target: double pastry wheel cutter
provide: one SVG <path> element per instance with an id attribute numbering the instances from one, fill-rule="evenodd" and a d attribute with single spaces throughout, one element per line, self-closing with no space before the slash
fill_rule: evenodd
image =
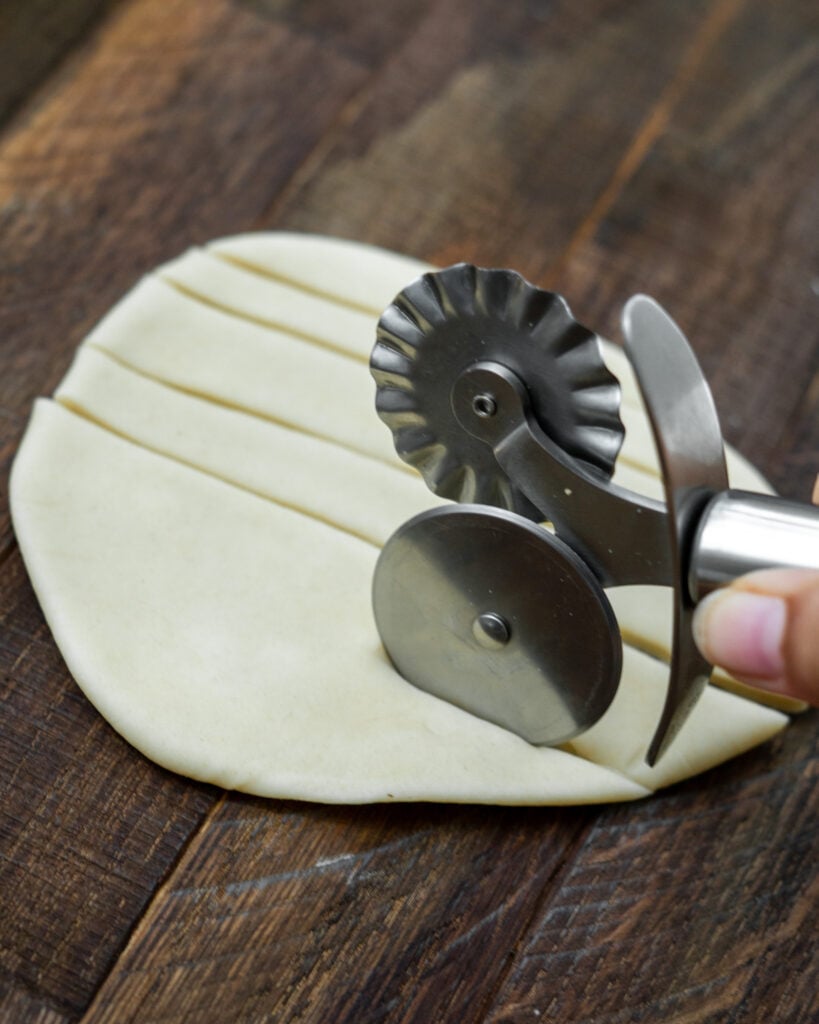
<path id="1" fill-rule="evenodd" d="M 646 761 L 653 766 L 673 740 L 708 681 L 712 667 L 694 645 L 691 622 L 696 603 L 711 590 L 750 570 L 778 565 L 819 568 L 819 511 L 814 507 L 729 488 L 721 431 L 710 390 L 683 333 L 654 299 L 636 294 L 621 314 L 626 347 L 651 424 L 663 476 L 665 503 L 628 490 L 610 480 L 625 433 L 619 414 L 620 386 L 603 361 L 599 337 L 573 319 L 564 298 L 533 286 L 515 272 L 461 264 L 422 276 L 403 290 L 381 316 L 371 360 L 378 414 L 391 429 L 399 457 L 418 469 L 432 492 L 454 501 L 413 517 L 391 536 L 379 557 L 372 584 L 377 628 L 394 666 L 412 684 L 516 733 L 533 744 L 559 745 L 591 727 L 607 710 L 619 686 L 623 641 L 604 587 L 649 583 L 674 588 L 673 640 L 667 697 Z"/>

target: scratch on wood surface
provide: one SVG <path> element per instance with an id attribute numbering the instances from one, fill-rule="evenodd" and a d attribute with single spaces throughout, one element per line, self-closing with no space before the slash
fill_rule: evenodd
<path id="1" fill-rule="evenodd" d="M 334 866 L 339 864 L 355 860 L 358 855 L 354 853 L 345 853 L 326 858 L 322 858 L 317 861 L 314 868 L 321 869 Z"/>
<path id="2" fill-rule="evenodd" d="M 575 231 L 560 257 L 549 270 L 548 277 L 556 277 L 570 263 L 578 251 L 590 240 L 626 185 L 634 175 L 659 137 L 666 129 L 675 108 L 707 56 L 720 38 L 744 7 L 746 0 L 722 0 L 713 9 L 694 36 L 690 45 L 682 57 L 677 73 L 673 76 L 644 120 L 609 181 Z"/>
<path id="3" fill-rule="evenodd" d="M 390 841 L 361 852 L 348 852 L 320 858 L 311 865 L 240 881 L 201 886 L 170 887 L 167 894 L 169 899 L 205 896 L 214 893 L 237 895 L 251 891 L 260 891 L 282 883 L 309 878 L 313 876 L 343 871 L 347 885 L 377 857 L 385 853 L 399 850 L 415 843 L 429 835 L 434 834 L 434 830 L 423 830 Z M 203 827 L 202 832 L 212 826 L 208 823 Z"/>
<path id="4" fill-rule="evenodd" d="M 313 865 L 305 868 L 298 868 L 269 875 L 248 879 L 238 882 L 219 882 L 211 885 L 172 887 L 168 893 L 169 900 L 187 899 L 192 897 L 196 899 L 214 893 L 233 896 L 249 892 L 259 892 L 274 886 L 291 881 L 304 879 L 313 875 L 327 873 L 328 866 Z"/>

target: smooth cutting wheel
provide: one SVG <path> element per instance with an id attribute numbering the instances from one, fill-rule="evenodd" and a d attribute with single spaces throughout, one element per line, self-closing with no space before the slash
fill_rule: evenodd
<path id="1" fill-rule="evenodd" d="M 379 416 L 392 430 L 399 457 L 419 469 L 431 491 L 460 502 L 472 502 L 510 509 L 537 521 L 544 516 L 501 470 L 490 446 L 465 432 L 452 412 L 451 387 L 464 371 L 476 363 L 497 361 L 525 382 L 533 414 L 541 429 L 568 455 L 604 479 L 610 478 L 625 432 L 619 416 L 620 390 L 616 379 L 603 364 L 598 336 L 574 320 L 565 301 L 559 295 L 536 288 L 515 272 L 459 264 L 442 271 L 426 274 L 402 291 L 380 319 L 370 366 L 377 385 L 376 405 Z"/>
<path id="2" fill-rule="evenodd" d="M 426 512 L 405 523 L 390 539 L 380 555 L 373 580 L 373 604 L 378 631 L 397 670 L 420 688 L 515 732 L 532 743 L 553 745 L 570 739 L 593 725 L 609 707 L 620 681 L 622 645 L 614 613 L 594 575 L 569 547 L 543 529 L 507 510 L 456 504 Z"/>

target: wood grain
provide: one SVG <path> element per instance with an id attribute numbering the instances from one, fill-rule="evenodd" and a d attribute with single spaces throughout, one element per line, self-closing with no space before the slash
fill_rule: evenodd
<path id="1" fill-rule="evenodd" d="M 819 844 L 815 720 L 803 719 L 767 750 L 678 787 L 632 809 L 621 807 L 601 814 L 546 899 L 486 1020 L 504 1024 L 535 1019 L 611 1024 L 621 1021 L 658 1021 L 807 1022 L 816 1018 L 815 935 L 811 919 L 819 893 Z"/>
<path id="2" fill-rule="evenodd" d="M 25 3 L 4 3 L 0 8 L 0 126 L 7 119 L 21 101 L 36 88 L 71 50 L 74 43 L 84 38 L 96 19 L 112 5 L 115 0 L 63 0 L 58 4 L 45 0 L 29 0 Z"/>
<path id="3" fill-rule="evenodd" d="M 274 815 L 263 801 L 231 795 L 213 812 L 146 916 L 85 1020 L 204 1019 L 210 1005 L 230 1006 L 237 1019 L 263 1019 L 274 1012 L 287 1020 L 472 1020 L 506 969 L 506 955 L 498 955 L 498 945 L 513 942 L 525 929 L 550 878 L 587 822 L 590 812 L 430 807 L 329 808 L 280 805 Z M 187 956 L 191 947 L 200 951 L 194 961 Z"/>
<path id="4" fill-rule="evenodd" d="M 661 20 L 644 4 L 631 5 L 600 0 L 587 4 L 514 5 L 464 0 L 441 0 L 413 25 L 390 63 L 389 72 L 322 153 L 307 180 L 294 182 L 259 225 L 360 237 L 443 264 L 463 259 L 487 266 L 512 266 L 533 280 L 560 255 L 615 171 L 630 139 L 652 109 L 656 95 L 676 67 L 709 4 L 664 5 Z"/>
<path id="5" fill-rule="evenodd" d="M 794 422 L 815 423 L 819 353 L 817 349 L 815 271 L 819 257 L 819 203 L 814 152 L 819 123 L 819 18 L 814 4 L 793 2 L 774 9 L 763 3 L 743 3 L 721 37 L 721 44 L 704 55 L 665 132 L 610 208 L 594 236 L 571 245 L 572 261 L 551 271 L 549 283 L 573 296 L 582 315 L 614 335 L 620 298 L 641 289 L 653 294 L 676 315 L 694 344 L 715 394 L 726 438 L 758 464 L 783 493 L 808 501 L 817 471 L 813 440 L 813 464 L 798 478 L 793 467 L 811 459 L 809 437 L 798 448 Z"/>
<path id="6" fill-rule="evenodd" d="M 714 385 L 727 435 L 789 494 L 806 497 L 819 465 L 819 343 L 817 339 L 817 11 L 809 0 L 639 0 L 504 2 L 500 0 L 357 0 L 127 0 L 82 35 L 70 58 L 43 85 L 35 46 L 21 56 L 15 115 L 0 138 L 0 491 L 34 397 L 55 387 L 84 333 L 144 271 L 198 241 L 251 228 L 308 230 L 370 241 L 442 263 L 463 259 L 513 267 L 564 292 L 585 321 L 615 336 L 619 307 L 634 290 L 648 290 L 666 303 L 688 332 Z M 226 795 L 164 772 L 123 743 L 93 710 L 67 674 L 30 591 L 2 501 L 0 508 L 0 1021 L 229 1021 L 644 1021 L 808 1024 L 816 1013 L 816 715 L 803 716 L 778 742 L 641 804 L 582 810 L 409 806 L 334 808 Z"/>

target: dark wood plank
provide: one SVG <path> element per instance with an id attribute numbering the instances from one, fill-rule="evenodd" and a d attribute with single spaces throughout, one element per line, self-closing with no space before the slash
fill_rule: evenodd
<path id="1" fill-rule="evenodd" d="M 84 1020 L 84 1024 L 107 1021 L 228 1019 L 232 1020 L 369 1021 L 478 1021 L 482 1006 L 506 968 L 509 949 L 536 909 L 544 888 L 590 817 L 589 810 L 470 808 L 427 806 L 340 808 L 279 804 L 232 795 L 212 814 L 165 885 Z"/>
<path id="2" fill-rule="evenodd" d="M 800 404 L 783 433 L 780 448 L 775 455 L 781 456 L 781 461 L 774 471 L 787 488 L 803 498 L 811 480 L 815 480 L 819 474 L 819 369 L 811 379 Z"/>
<path id="3" fill-rule="evenodd" d="M 408 30 L 385 74 L 350 123 L 343 123 L 310 174 L 296 179 L 257 226 L 319 231 L 367 240 L 441 263 L 467 260 L 487 266 L 512 266 L 533 279 L 559 257 L 609 179 L 697 31 L 710 3 L 648 5 L 596 0 L 591 3 L 510 4 L 491 0 L 440 0 Z"/>
<path id="4" fill-rule="evenodd" d="M 26 418 L 23 414 L 13 414 L 0 410 L 0 510 L 0 523 L 8 513 L 8 484 L 11 465 L 24 429 Z M 15 542 L 10 530 L 0 533 L 0 566 L 14 546 Z"/>
<path id="5" fill-rule="evenodd" d="M 26 578 L 19 554 L 15 551 L 0 568 L 0 941 L 0 1006 L 17 1007 L 7 1020 L 39 1020 L 39 1012 L 57 1012 L 71 1018 L 84 1008 L 161 879 L 173 864 L 182 845 L 213 802 L 215 791 L 172 775 L 135 753 L 97 714 L 67 674 Z M 24 1017 L 21 1000 L 27 991 L 29 1000 Z"/>
<path id="6" fill-rule="evenodd" d="M 601 814 L 548 896 L 486 1021 L 507 1024 L 536 1020 L 606 1024 L 661 1021 L 667 1024 L 707 1021 L 752 1024 L 761 1021 L 801 1024 L 817 1019 L 815 911 L 819 900 L 819 803 L 816 714 L 803 718 L 769 748 L 638 805 L 615 807 Z"/>
<path id="7" fill-rule="evenodd" d="M 546 280 L 569 296 L 583 318 L 616 337 L 621 303 L 635 291 L 648 291 L 665 304 L 688 333 L 714 390 L 726 437 L 756 462 L 784 494 L 808 501 L 819 464 L 816 436 L 810 434 L 819 370 L 819 341 L 816 329 L 816 268 L 819 257 L 819 211 L 815 151 L 819 128 L 819 16 L 810 0 L 792 0 L 774 7 L 760 1 L 740 4 L 716 46 L 702 56 L 686 90 L 668 113 L 666 129 L 596 224 L 584 224 L 569 249 L 571 255 L 547 271 Z"/>
<path id="8" fill-rule="evenodd" d="M 0 988 L 0 1020 L 11 1022 L 11 1024 L 23 1024 L 23 1022 L 36 1022 L 36 1024 L 67 1024 L 72 1019 L 44 1005 L 41 999 L 36 995 L 28 993 L 22 990 L 12 990 L 4 991 Z"/>
<path id="9" fill-rule="evenodd" d="M 113 6 L 116 0 L 64 0 L 56 4 L 49 0 L 5 0 L 0 6 L 0 127 L 14 110 L 56 66 L 78 40 L 82 39 L 97 19 Z"/>

